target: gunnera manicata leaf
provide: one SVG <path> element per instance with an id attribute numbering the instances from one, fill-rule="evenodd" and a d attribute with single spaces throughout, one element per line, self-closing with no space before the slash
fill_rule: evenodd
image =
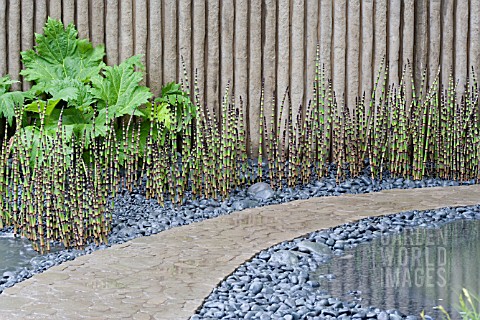
<path id="1" fill-rule="evenodd" d="M 153 96 L 148 87 L 142 86 L 138 83 L 144 78 L 142 72 L 135 71 L 135 67 L 143 71 L 144 67 L 138 54 L 129 58 L 117 66 L 106 66 L 102 72 L 103 76 L 99 75 L 92 77 L 91 81 L 93 86 L 92 93 L 97 100 L 97 107 L 99 111 L 99 118 L 105 118 L 105 108 L 108 104 L 109 110 L 109 117 L 113 116 L 118 117 L 125 115 L 130 115 L 145 116 L 136 109 L 147 102 Z"/>
<path id="2" fill-rule="evenodd" d="M 105 52 L 103 44 L 94 48 L 88 40 L 84 39 L 78 39 L 78 32 L 72 23 L 65 28 L 61 21 L 49 18 L 44 28 L 44 34 L 35 34 L 36 44 L 33 49 L 21 52 L 22 61 L 25 69 L 20 72 L 26 80 L 35 82 L 36 84 L 61 79 L 70 78 L 78 80 L 84 83 L 89 81 L 91 77 L 99 73 L 104 66 L 103 59 Z"/>
<path id="3" fill-rule="evenodd" d="M 8 124 L 11 126 L 13 122 L 13 118 L 17 115 L 15 114 L 16 108 L 22 107 L 25 100 L 31 97 L 30 92 L 13 91 L 11 92 L 9 91 L 12 84 L 18 82 L 18 81 L 10 79 L 8 75 L 0 78 L 0 114 L 7 118 Z"/>

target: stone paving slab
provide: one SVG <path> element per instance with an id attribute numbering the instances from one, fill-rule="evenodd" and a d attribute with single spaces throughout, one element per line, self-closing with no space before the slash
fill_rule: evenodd
<path id="1" fill-rule="evenodd" d="M 298 237 L 314 231 L 361 219 L 370 216 L 389 214 L 415 209 L 422 210 L 453 206 L 462 206 L 480 203 L 480 185 L 469 186 L 383 191 L 369 194 L 314 198 L 247 210 L 189 225 L 171 229 L 149 237 L 144 237 L 78 258 L 54 267 L 6 290 L 0 296 L 0 319 L 188 319 L 216 285 L 239 266 L 260 251 L 280 242 Z"/>

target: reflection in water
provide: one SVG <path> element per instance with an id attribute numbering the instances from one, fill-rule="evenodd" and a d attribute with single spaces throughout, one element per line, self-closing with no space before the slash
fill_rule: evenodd
<path id="1" fill-rule="evenodd" d="M 478 296 L 480 292 L 480 221 L 459 220 L 444 225 L 437 229 L 423 229 L 407 230 L 400 234 L 380 238 L 345 251 L 344 259 L 332 259 L 329 263 L 322 265 L 311 275 L 322 280 L 320 289 L 329 291 L 332 295 L 348 300 L 360 300 L 363 306 L 371 305 L 384 309 L 396 309 L 406 314 L 418 314 L 424 309 L 426 313 L 439 318 L 439 312 L 431 309 L 435 306 L 442 305 L 448 310 L 457 307 L 459 295 L 463 287 Z M 336 279 L 332 281 L 323 280 L 322 274 L 336 274 Z"/>
<path id="2" fill-rule="evenodd" d="M 38 253 L 34 251 L 29 240 L 22 238 L 18 237 L 14 237 L 13 234 L 0 234 L 0 278 L 4 271 L 14 271 L 19 269 L 30 265 L 30 259 L 39 255 Z"/>

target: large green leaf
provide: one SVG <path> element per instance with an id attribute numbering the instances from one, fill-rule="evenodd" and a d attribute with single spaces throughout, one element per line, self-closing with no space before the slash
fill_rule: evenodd
<path id="1" fill-rule="evenodd" d="M 49 116 L 60 101 L 60 99 L 50 99 L 47 101 L 39 100 L 31 102 L 31 103 L 26 105 L 24 109 L 24 111 L 28 111 L 36 113 L 40 113 L 45 112 L 46 115 Z M 48 118 L 47 120 L 47 125 L 48 123 Z"/>
<path id="2" fill-rule="evenodd" d="M 4 94 L 4 93 L 8 92 L 12 84 L 19 82 L 20 81 L 13 80 L 7 75 L 0 78 L 0 94 Z"/>
<path id="3" fill-rule="evenodd" d="M 85 140 L 87 144 L 94 138 L 100 136 L 105 136 L 106 134 L 107 127 L 104 119 L 94 118 L 94 112 L 84 113 L 77 109 L 73 108 L 63 109 L 62 123 L 67 133 L 67 138 L 70 139 L 72 134 L 81 139 L 85 136 Z M 60 117 L 61 110 L 55 109 L 52 113 L 49 120 L 50 124 L 45 127 L 50 131 L 54 131 Z"/>
<path id="4" fill-rule="evenodd" d="M 168 103 L 153 103 L 153 107 L 151 103 L 147 103 L 145 108 L 139 108 L 138 110 L 143 114 L 146 119 L 150 119 L 151 118 L 152 108 L 153 110 L 153 114 L 152 118 L 157 122 L 161 122 L 164 124 L 165 128 L 170 129 L 172 117 L 172 114 L 168 107 Z"/>
<path id="5" fill-rule="evenodd" d="M 43 59 L 53 64 L 62 64 L 66 57 L 74 55 L 77 50 L 77 43 L 78 33 L 73 24 L 69 24 L 65 29 L 62 22 L 56 19 L 48 18 L 47 22 L 44 28 L 44 34 L 36 34 L 35 36 L 37 45 L 35 47 L 38 53 L 41 54 Z"/>
<path id="6" fill-rule="evenodd" d="M 97 75 L 91 79 L 93 87 L 92 93 L 98 101 L 97 105 L 101 114 L 105 115 L 106 111 L 105 108 L 108 104 L 109 109 L 108 111 L 110 116 L 119 117 L 125 115 L 133 115 L 142 116 L 143 114 L 136 109 L 147 102 L 153 96 L 148 88 L 139 84 L 143 77 L 142 73 L 135 71 L 135 68 L 144 68 L 140 60 L 140 56 L 133 56 L 117 66 L 108 66 L 104 68 L 103 76 Z"/>
<path id="7" fill-rule="evenodd" d="M 75 107 L 80 109 L 83 111 L 91 111 L 91 106 L 95 101 L 95 100 L 91 92 L 91 87 L 88 85 L 83 83 L 76 79 L 66 78 L 67 79 L 57 80 L 51 81 L 49 85 L 45 87 L 44 91 L 51 95 L 53 99 L 59 99 L 63 100 L 67 102 L 69 107 Z"/>
<path id="8" fill-rule="evenodd" d="M 62 109 L 52 107 L 47 105 L 44 122 L 44 132 L 47 136 L 54 137 L 56 134 L 60 117 L 62 114 L 62 127 L 66 135 L 66 144 L 70 143 L 73 133 L 81 142 L 85 136 L 85 142 L 87 146 L 92 139 L 99 136 L 105 136 L 107 128 L 104 117 L 103 119 L 94 116 L 94 111 L 84 113 L 80 109 L 72 108 Z M 29 134 L 40 139 L 38 127 L 34 131 L 33 126 L 28 126 Z M 37 104 L 46 103 L 43 101 L 39 101 L 27 107 L 32 109 L 27 111 L 34 111 L 34 107 L 38 109 Z M 55 104 L 60 100 L 49 100 L 48 103 Z M 37 114 L 35 117 L 38 121 L 39 117 Z M 41 105 L 41 109 L 46 107 Z"/>
<path id="9" fill-rule="evenodd" d="M 192 119 L 196 117 L 196 108 L 191 101 L 189 96 L 186 92 L 181 90 L 181 85 L 174 82 L 171 82 L 162 87 L 161 93 L 161 97 L 155 99 L 156 107 L 157 112 L 161 111 L 163 107 L 167 106 L 170 109 L 171 113 L 175 115 L 176 129 L 179 132 L 183 130 L 183 128 L 191 123 Z"/>
<path id="10" fill-rule="evenodd" d="M 104 47 L 100 45 L 94 48 L 93 48 L 91 44 L 83 40 L 79 40 L 79 49 L 80 53 L 78 57 L 76 56 L 66 58 L 64 64 L 65 72 L 66 76 L 74 78 L 84 82 L 90 81 L 93 76 L 98 75 L 101 70 L 105 66 L 102 60 L 105 54 L 104 51 Z M 85 49 L 84 51 L 81 49 Z"/>
<path id="11" fill-rule="evenodd" d="M 25 52 L 21 52 L 22 60 L 23 63 L 26 68 L 19 73 L 23 75 L 26 80 L 31 81 L 39 82 L 41 83 L 50 81 L 64 77 L 63 66 L 58 64 L 52 64 L 39 56 L 37 53 L 31 50 Z"/>
<path id="12" fill-rule="evenodd" d="M 32 49 L 21 53 L 22 59 L 25 69 L 20 72 L 26 80 L 38 83 L 52 81 L 56 79 L 72 78 L 84 82 L 88 82 L 93 75 L 98 74 L 105 64 L 101 61 L 105 55 L 103 46 L 98 46 L 94 49 L 91 43 L 86 40 L 78 40 L 78 33 L 73 24 L 69 24 L 66 28 L 59 20 L 49 18 L 44 28 L 44 34 L 36 34 L 36 46 Z"/>
<path id="13" fill-rule="evenodd" d="M 22 107 L 25 99 L 32 97 L 30 92 L 22 92 L 18 91 L 10 92 L 9 93 L 10 85 L 19 81 L 11 80 L 9 76 L 5 76 L 0 78 L 0 114 L 7 118 L 8 124 L 11 126 L 13 123 L 13 119 L 15 116 L 15 109 Z"/>

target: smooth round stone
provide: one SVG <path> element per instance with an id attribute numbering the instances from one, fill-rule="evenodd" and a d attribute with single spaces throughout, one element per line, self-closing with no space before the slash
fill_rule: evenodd
<path id="1" fill-rule="evenodd" d="M 266 313 L 262 313 L 259 319 L 262 320 L 269 320 L 271 319 L 271 315 L 270 315 Z"/>
<path id="2" fill-rule="evenodd" d="M 249 290 L 253 295 L 255 295 L 260 292 L 263 288 L 263 284 L 261 282 L 255 281 L 250 285 Z"/>
<path id="3" fill-rule="evenodd" d="M 334 249 L 343 250 L 345 246 L 345 242 L 341 240 L 339 240 L 335 242 Z"/>
<path id="4" fill-rule="evenodd" d="M 361 312 L 356 313 L 352 315 L 352 318 L 357 319 L 363 319 L 367 317 L 367 314 L 365 312 L 361 311 Z"/>
<path id="5" fill-rule="evenodd" d="M 248 194 L 257 199 L 263 200 L 267 200 L 275 195 L 275 193 L 271 187 L 270 186 L 270 185 L 264 182 L 259 182 L 250 186 L 247 190 Z"/>
<path id="6" fill-rule="evenodd" d="M 252 208 L 258 206 L 258 202 L 254 200 L 249 199 L 245 199 L 243 200 L 239 200 L 232 203 L 232 209 L 237 210 L 235 211 L 240 211 L 248 208 Z"/>
<path id="7" fill-rule="evenodd" d="M 338 316 L 338 312 L 333 310 L 325 309 L 321 311 L 321 313 L 323 316 L 327 316 L 336 317 Z"/>
<path id="8" fill-rule="evenodd" d="M 298 249 L 303 252 L 309 252 L 314 253 L 318 255 L 331 255 L 332 252 L 329 246 L 322 243 L 313 242 L 308 240 L 300 241 L 297 245 Z"/>
<path id="9" fill-rule="evenodd" d="M 377 319 L 380 320 L 389 320 L 389 315 L 384 311 L 380 312 L 377 316 Z"/>
<path id="10" fill-rule="evenodd" d="M 300 199 L 306 199 L 310 198 L 310 194 L 307 192 L 302 190 L 298 192 L 297 197 Z"/>
<path id="11" fill-rule="evenodd" d="M 288 266 L 294 266 L 298 265 L 298 259 L 296 255 L 289 251 L 285 250 L 279 250 L 271 255 L 270 260 L 269 258 L 269 263 L 277 263 L 282 264 Z"/>
<path id="12" fill-rule="evenodd" d="M 315 184 L 314 182 L 315 186 L 316 186 L 320 188 L 324 187 L 325 185 L 326 184 L 318 180 L 316 182 L 315 180 Z"/>
<path id="13" fill-rule="evenodd" d="M 263 303 L 261 301 L 257 301 L 256 300 L 257 304 L 253 305 L 250 310 L 253 311 L 265 311 L 265 307 L 259 304 Z"/>
<path id="14" fill-rule="evenodd" d="M 264 260 L 268 260 L 271 256 L 267 251 L 262 251 L 258 256 L 259 258 Z"/>
<path id="15" fill-rule="evenodd" d="M 250 305 L 246 303 L 244 303 L 240 306 L 240 310 L 244 313 L 248 312 L 249 310 L 250 312 Z"/>
<path id="16" fill-rule="evenodd" d="M 254 196 L 255 199 L 261 200 L 265 201 L 270 199 L 274 197 L 275 196 L 275 192 L 271 189 L 269 190 L 264 190 L 257 192 Z M 307 196 L 308 198 L 308 195 Z"/>
<path id="17" fill-rule="evenodd" d="M 273 313 L 277 311 L 279 307 L 278 303 L 272 303 L 274 304 L 270 304 L 267 308 L 267 312 L 268 311 Z"/>

